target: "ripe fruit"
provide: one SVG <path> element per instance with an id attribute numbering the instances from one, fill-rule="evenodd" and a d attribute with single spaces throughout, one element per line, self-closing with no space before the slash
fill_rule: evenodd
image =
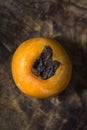
<path id="1" fill-rule="evenodd" d="M 47 38 L 31 38 L 20 45 L 15 52 L 12 59 L 12 72 L 13 78 L 17 86 L 21 91 L 27 95 L 39 98 L 44 98 L 52 96 L 57 94 L 64 90 L 67 86 L 69 82 L 70 81 L 72 68 L 70 60 L 66 52 L 62 46 L 55 40 Z"/>

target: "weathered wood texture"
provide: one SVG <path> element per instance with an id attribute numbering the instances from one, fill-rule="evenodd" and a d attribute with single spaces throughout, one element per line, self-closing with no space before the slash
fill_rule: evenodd
<path id="1" fill-rule="evenodd" d="M 87 0 L 30 0 L 0 0 L 0 130 L 87 130 Z M 22 93 L 18 90 L 12 78 L 11 71 L 11 59 L 14 52 L 18 45 L 25 40 L 32 37 L 36 37 L 37 36 L 42 36 L 54 38 L 61 42 L 61 43 L 67 51 L 71 59 L 73 68 L 73 72 L 71 81 L 68 87 L 64 92 L 57 96 L 47 99 L 38 99 L 27 97 Z"/>

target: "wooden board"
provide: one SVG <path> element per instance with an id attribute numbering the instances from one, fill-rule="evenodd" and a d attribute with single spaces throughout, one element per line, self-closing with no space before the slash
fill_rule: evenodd
<path id="1" fill-rule="evenodd" d="M 87 82 L 86 84 L 87 78 L 87 1 L 85 0 L 45 0 L 5 0 L 0 0 L 0 130 L 87 130 Z M 28 39 L 32 37 L 36 37 L 41 36 L 53 38 L 57 40 L 61 43 L 68 53 L 71 59 L 73 68 L 72 78 L 70 83 L 65 91 L 59 95 L 48 99 L 38 99 L 26 96 L 18 90 L 12 78 L 11 71 L 11 62 L 12 56 L 15 50 L 23 41 Z"/>

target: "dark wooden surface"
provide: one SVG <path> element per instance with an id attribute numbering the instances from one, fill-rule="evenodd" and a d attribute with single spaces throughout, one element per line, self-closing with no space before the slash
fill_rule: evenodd
<path id="1" fill-rule="evenodd" d="M 0 0 L 0 130 L 87 130 L 87 1 L 85 0 L 27 0 Z M 71 59 L 73 68 L 72 78 L 70 83 L 65 91 L 59 95 L 48 99 L 38 99 L 30 97 L 25 96 L 24 94 L 20 92 L 14 83 L 11 73 L 11 62 L 12 56 L 15 50 L 20 44 L 20 43 L 29 38 L 38 36 L 50 37 L 57 40 L 61 43 L 68 53 Z"/>

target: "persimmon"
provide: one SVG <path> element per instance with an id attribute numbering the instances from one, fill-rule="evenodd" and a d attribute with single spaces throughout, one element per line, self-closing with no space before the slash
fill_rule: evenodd
<path id="1" fill-rule="evenodd" d="M 39 38 L 32 38 L 22 43 L 16 50 L 13 56 L 12 61 L 12 73 L 15 83 L 20 90 L 27 95 L 39 98 L 46 98 L 57 94 L 63 91 L 67 86 L 71 78 L 72 67 L 71 64 L 69 57 L 64 48 L 57 41 L 53 39 L 47 38 L 37 37 Z"/>

